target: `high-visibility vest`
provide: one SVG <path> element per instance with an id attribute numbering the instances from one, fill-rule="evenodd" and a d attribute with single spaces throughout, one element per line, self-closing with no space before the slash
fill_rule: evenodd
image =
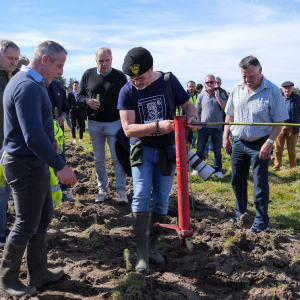
<path id="1" fill-rule="evenodd" d="M 62 196 L 62 192 L 58 181 L 56 176 L 55 175 L 54 171 L 49 165 L 50 179 L 50 184 L 52 196 L 53 204 L 53 206 L 61 206 L 62 204 L 62 200 L 61 202 Z"/>

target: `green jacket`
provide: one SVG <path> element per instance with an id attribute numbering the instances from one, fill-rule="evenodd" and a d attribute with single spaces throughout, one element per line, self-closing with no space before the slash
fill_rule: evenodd
<path id="1" fill-rule="evenodd" d="M 4 137 L 3 128 L 4 117 L 3 110 L 3 96 L 4 90 L 9 80 L 8 77 L 8 73 L 6 70 L 2 69 L 0 69 L 0 148 L 2 148 L 3 141 Z"/>

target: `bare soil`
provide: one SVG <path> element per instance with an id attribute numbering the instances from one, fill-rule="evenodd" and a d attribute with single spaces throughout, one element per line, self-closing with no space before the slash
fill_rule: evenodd
<path id="1" fill-rule="evenodd" d="M 145 287 L 138 293 L 125 299 L 167 299 L 188 300 L 201 299 L 205 300 L 272 299 L 300 299 L 300 244 L 297 236 L 282 234 L 277 224 L 271 224 L 269 233 L 252 234 L 248 232 L 253 222 L 253 218 L 246 214 L 238 224 L 232 224 L 229 220 L 235 214 L 225 210 L 222 204 L 211 201 L 207 193 L 207 201 L 200 201 L 194 198 L 194 211 L 191 210 L 191 219 L 196 228 L 193 238 L 194 248 L 191 254 L 189 250 L 179 251 L 180 242 L 175 230 L 164 229 L 159 242 L 159 250 L 166 260 L 165 271 L 160 270 L 150 261 L 150 275 L 142 276 L 146 282 Z M 62 267 L 66 274 L 60 282 L 47 285 L 39 290 L 36 296 L 21 298 L 34 300 L 109 299 L 119 280 L 133 273 L 136 259 L 136 250 L 132 226 L 130 204 L 118 206 L 113 166 L 111 160 L 107 161 L 109 184 L 109 198 L 99 205 L 94 202 L 98 190 L 95 177 L 93 152 L 82 154 L 81 146 L 67 145 L 67 155 L 68 165 L 74 169 L 77 175 L 78 183 L 70 189 L 70 194 L 76 199 L 76 203 L 64 202 L 62 206 L 55 209 L 54 219 L 48 231 L 48 268 Z M 170 206 L 167 223 L 178 223 L 177 200 L 177 187 L 174 185 L 170 194 Z M 127 248 L 130 252 L 131 270 L 127 270 L 123 257 L 123 251 Z M 14 221 L 14 203 L 10 199 L 8 219 L 11 228 Z M 20 279 L 26 281 L 26 267 L 22 262 Z M 128 197 L 131 203 L 133 192 L 128 178 Z M 13 299 L 1 291 L 0 299 Z"/>

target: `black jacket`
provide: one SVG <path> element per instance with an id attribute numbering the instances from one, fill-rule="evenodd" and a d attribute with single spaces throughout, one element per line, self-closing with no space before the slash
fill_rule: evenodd
<path id="1" fill-rule="evenodd" d="M 300 95 L 293 92 L 291 95 L 291 115 L 292 123 L 300 124 Z M 298 134 L 300 131 L 300 127 L 293 127 L 293 132 L 294 134 Z"/>
<path id="2" fill-rule="evenodd" d="M 78 110 L 83 112 L 85 111 L 84 104 L 78 101 L 76 101 L 75 96 L 73 91 L 72 91 L 70 92 L 69 92 L 67 96 L 68 104 L 68 105 L 70 109 L 70 113 L 72 113 L 73 110 Z"/>

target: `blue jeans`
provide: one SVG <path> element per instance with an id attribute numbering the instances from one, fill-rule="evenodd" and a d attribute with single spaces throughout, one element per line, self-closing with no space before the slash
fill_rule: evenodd
<path id="1" fill-rule="evenodd" d="M 11 189 L 7 182 L 5 187 L 0 187 L 0 237 L 5 237 L 5 232 L 8 228 L 7 227 L 7 204 L 11 193 Z"/>
<path id="2" fill-rule="evenodd" d="M 107 140 L 114 165 L 116 181 L 116 189 L 122 191 L 126 191 L 126 175 L 124 169 L 118 160 L 115 149 L 116 136 L 117 132 L 121 129 L 121 121 L 119 120 L 111 122 L 100 122 L 92 120 L 88 120 L 89 135 L 90 135 L 95 156 L 95 167 L 98 183 L 98 187 L 107 191 L 108 191 L 107 185 L 108 183 L 106 168 L 105 163 L 105 144 L 106 140 Z"/>
<path id="3" fill-rule="evenodd" d="M 212 128 L 202 127 L 198 132 L 198 143 L 197 150 L 196 154 L 201 158 L 203 157 L 203 153 L 205 150 L 207 142 L 210 136 L 213 145 L 214 157 L 214 168 L 216 172 L 221 172 L 222 166 L 222 156 L 221 152 L 222 140 L 222 130 L 216 129 L 217 128 Z"/>
<path id="4" fill-rule="evenodd" d="M 209 137 L 209 139 L 206 145 L 206 157 L 208 157 L 209 152 L 210 151 L 208 150 L 213 151 L 213 147 L 211 139 L 211 137 Z"/>
<path id="5" fill-rule="evenodd" d="M 8 242 L 18 245 L 26 245 L 34 233 L 42 234 L 46 233 L 48 226 L 52 219 L 54 211 L 50 186 L 49 166 L 36 157 L 29 157 L 13 156 L 6 153 L 4 156 L 2 164 L 4 176 L 12 189 L 14 200 L 16 215 L 15 223 L 8 238 Z"/>
<path id="6" fill-rule="evenodd" d="M 71 130 L 72 126 L 70 119 L 70 115 L 69 113 L 66 117 L 66 121 L 69 128 L 70 128 Z"/>
<path id="7" fill-rule="evenodd" d="M 149 203 L 151 199 L 151 190 L 153 202 L 152 210 L 160 214 L 167 214 L 169 205 L 169 194 L 171 190 L 176 167 L 176 164 L 172 164 L 172 171 L 170 176 L 162 175 L 159 165 L 159 148 L 144 146 L 143 151 L 143 162 L 141 166 L 132 167 L 133 188 L 134 192 L 132 206 L 132 212 L 149 211 Z M 169 146 L 168 147 L 172 158 L 175 156 L 175 145 Z"/>
<path id="8" fill-rule="evenodd" d="M 253 195 L 256 214 L 254 224 L 265 226 L 267 226 L 269 222 L 269 218 L 267 213 L 268 209 L 269 198 L 268 169 L 269 159 L 263 160 L 259 159 L 260 149 L 267 139 L 267 136 L 256 141 L 250 142 L 242 140 L 234 140 L 232 146 L 231 162 L 232 174 L 232 185 L 236 198 L 235 212 L 237 217 L 246 212 L 247 212 L 247 181 L 249 174 L 250 163 L 251 161 L 253 175 L 254 187 Z"/>

